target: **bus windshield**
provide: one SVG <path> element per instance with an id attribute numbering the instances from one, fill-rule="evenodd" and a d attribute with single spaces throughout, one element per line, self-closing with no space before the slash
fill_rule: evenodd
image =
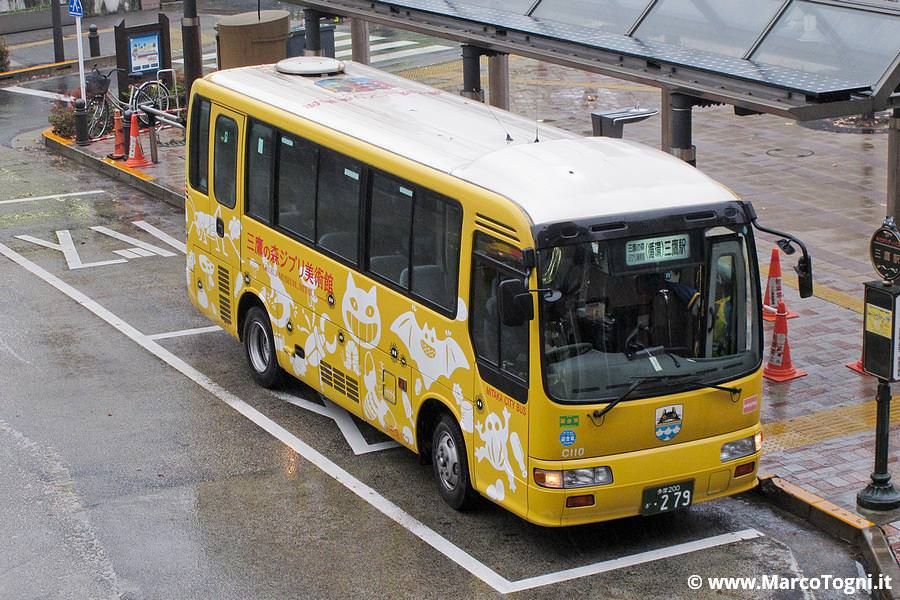
<path id="1" fill-rule="evenodd" d="M 608 401 L 619 396 L 637 381 L 646 381 L 628 395 L 629 399 L 690 389 L 734 379 L 758 368 L 761 359 L 757 280 L 751 269 L 751 248 L 746 224 L 646 235 L 640 237 L 583 242 L 543 249 L 538 252 L 544 375 L 548 394 L 557 401 L 583 403 Z"/>

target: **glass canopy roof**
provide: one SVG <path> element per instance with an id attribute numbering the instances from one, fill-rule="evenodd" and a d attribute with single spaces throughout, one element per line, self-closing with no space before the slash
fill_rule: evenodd
<path id="1" fill-rule="evenodd" d="M 813 97 L 873 89 L 891 69 L 896 68 L 900 50 L 900 7 L 894 4 L 843 0 L 635 0 L 392 0 L 390 4 L 566 41 L 624 55 L 716 73 L 806 94 Z"/>

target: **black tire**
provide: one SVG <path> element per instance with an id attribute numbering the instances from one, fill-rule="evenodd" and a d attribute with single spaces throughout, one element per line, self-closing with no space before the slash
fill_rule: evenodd
<path id="1" fill-rule="evenodd" d="M 275 387 L 280 382 L 282 372 L 278 364 L 273 335 L 269 318 L 265 310 L 255 305 L 249 309 L 245 318 L 242 334 L 242 338 L 245 354 L 254 380 L 263 387 L 268 388 Z"/>
<path id="2" fill-rule="evenodd" d="M 139 105 L 150 103 L 152 107 L 160 111 L 164 111 L 168 110 L 169 104 L 169 89 L 164 85 L 155 81 L 148 81 L 141 85 L 135 93 L 133 103 L 131 108 L 138 111 L 138 117 L 141 127 L 149 127 L 149 119 L 148 115 L 139 109 Z"/>
<path id="3" fill-rule="evenodd" d="M 97 96 L 89 99 L 87 106 L 88 122 L 88 137 L 91 139 L 96 139 L 102 136 L 109 130 L 111 123 L 111 117 L 109 104 L 104 96 Z"/>
<path id="4" fill-rule="evenodd" d="M 444 501 L 455 510 L 464 511 L 474 508 L 477 502 L 478 495 L 471 485 L 466 448 L 462 434 L 456 421 L 449 413 L 443 413 L 434 429 L 432 437 L 432 466 L 439 493 Z"/>

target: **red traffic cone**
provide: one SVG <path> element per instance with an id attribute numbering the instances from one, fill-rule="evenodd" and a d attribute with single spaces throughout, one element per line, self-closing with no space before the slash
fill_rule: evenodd
<path id="1" fill-rule="evenodd" d="M 806 376 L 806 372 L 797 369 L 793 366 L 790 354 L 788 338 L 787 310 L 783 301 L 778 304 L 777 314 L 768 361 L 763 370 L 763 376 L 771 381 L 782 382 Z"/>
<path id="2" fill-rule="evenodd" d="M 131 118 L 131 140 L 128 158 L 124 165 L 132 168 L 148 166 L 152 164 L 144 155 L 140 144 L 139 131 L 139 125 L 137 113 L 133 112 Z"/>
<path id="3" fill-rule="evenodd" d="M 780 262 L 780 257 L 777 246 L 772 251 L 768 276 L 763 302 L 763 317 L 765 321 L 774 322 L 777 317 L 777 308 L 780 302 L 784 301 L 782 285 L 782 274 Z M 795 312 L 787 312 L 787 318 L 794 318 L 798 316 Z"/>
<path id="4" fill-rule="evenodd" d="M 108 155 L 108 158 L 120 160 L 125 158 L 125 144 L 121 110 L 116 109 L 114 113 L 114 124 L 115 144 L 114 151 Z"/>

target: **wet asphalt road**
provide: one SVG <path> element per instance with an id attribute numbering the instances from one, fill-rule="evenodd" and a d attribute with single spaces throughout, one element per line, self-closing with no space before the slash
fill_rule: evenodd
<path id="1" fill-rule="evenodd" d="M 406 450 L 391 449 L 356 455 L 333 419 L 295 405 L 318 397 L 297 383 L 286 385 L 277 395 L 253 385 L 238 342 L 219 331 L 150 340 L 185 366 L 179 371 L 134 341 L 150 336 L 209 326 L 186 299 L 183 253 L 134 225 L 139 220 L 183 241 L 183 213 L 129 188 L 45 153 L 33 134 L 14 137 L 28 122 L 14 117 L 4 102 L 0 154 L 0 243 L 35 266 L 27 268 L 0 255 L 0 422 L 0 598 L 446 598 L 495 597 L 507 584 L 554 573 L 515 595 L 526 598 L 719 598 L 723 593 L 688 590 L 688 576 L 828 575 L 854 577 L 858 575 L 855 550 L 774 509 L 752 493 L 664 516 L 559 530 L 537 528 L 485 502 L 477 512 L 459 515 L 440 502 L 430 471 Z M 71 270 L 61 251 L 15 237 L 25 235 L 56 245 L 58 231 L 68 231 L 82 263 L 116 260 L 128 244 L 90 229 L 101 225 L 171 252 Z M 660 549 L 660 558 L 561 582 L 560 571 L 639 554 Z M 673 546 L 751 529 L 761 536 L 671 556 Z M 307 460 L 283 442 L 300 439 L 347 474 L 342 483 L 322 470 L 324 459 Z M 726 593 L 723 597 L 810 598 L 797 591 Z M 358 433 L 371 445 L 386 439 L 357 421 Z M 88 297 L 95 313 L 62 292 L 68 286 Z M 355 481 L 372 488 L 368 503 L 348 489 Z M 97 191 L 101 193 L 10 203 L 21 198 Z M 413 518 L 433 532 L 418 537 L 409 529 Z M 816 591 L 816 598 L 866 597 Z M 56 287 L 39 278 L 40 273 L 59 278 Z M 207 388 L 183 373 L 199 373 Z M 405 515 L 406 526 L 385 515 Z"/>

